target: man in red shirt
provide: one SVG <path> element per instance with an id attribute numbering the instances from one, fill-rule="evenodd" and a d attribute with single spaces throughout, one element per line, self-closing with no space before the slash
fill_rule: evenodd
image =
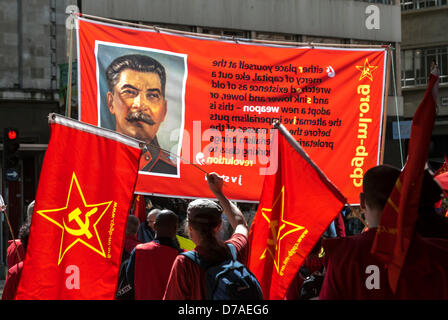
<path id="1" fill-rule="evenodd" d="M 370 253 L 382 212 L 388 198 L 400 173 L 399 169 L 386 165 L 382 165 L 369 169 L 364 176 L 363 185 L 363 191 L 360 195 L 360 204 L 364 210 L 369 229 L 361 234 L 350 237 L 338 239 L 331 239 L 324 241 L 325 253 L 328 260 L 326 273 L 320 294 L 318 299 L 448 299 L 448 241 L 443 239 L 425 238 L 415 234 L 409 248 L 401 274 L 396 293 L 391 292 L 388 282 L 388 275 L 386 267 Z M 434 204 L 437 200 L 437 193 L 426 191 L 438 189 L 431 185 L 426 185 L 424 181 L 420 203 L 430 201 Z M 433 179 L 425 180 L 430 183 L 434 183 Z"/>
<path id="2" fill-rule="evenodd" d="M 161 300 L 163 296 L 173 262 L 179 253 L 183 251 L 178 245 L 176 238 L 178 219 L 176 214 L 169 210 L 162 210 L 157 216 L 154 226 L 155 232 L 155 239 L 149 243 L 140 244 L 133 250 L 127 267 L 126 274 L 127 280 L 134 289 L 136 300 Z"/>
<path id="3" fill-rule="evenodd" d="M 229 259 L 231 255 L 227 246 L 223 242 L 218 239 L 218 233 L 222 221 L 221 214 L 223 211 L 234 231 L 233 235 L 226 242 L 234 245 L 237 253 L 237 260 L 244 264 L 247 264 L 248 244 L 248 227 L 245 218 L 239 209 L 226 198 L 222 191 L 223 179 L 215 173 L 207 174 L 209 187 L 219 201 L 220 206 L 216 203 L 210 200 L 204 199 L 199 199 L 190 203 L 187 209 L 187 214 L 188 230 L 192 240 L 196 245 L 195 251 L 199 254 L 202 259 L 213 265 Z M 164 300 L 202 300 L 206 298 L 205 270 L 184 255 L 178 255 L 172 267 L 164 297 Z"/>

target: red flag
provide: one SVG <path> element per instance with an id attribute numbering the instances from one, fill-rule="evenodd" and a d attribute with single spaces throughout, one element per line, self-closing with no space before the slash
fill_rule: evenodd
<path id="1" fill-rule="evenodd" d="M 418 217 L 418 210 L 421 190 L 425 166 L 429 150 L 430 139 L 434 124 L 436 112 L 436 95 L 438 76 L 430 74 L 429 82 L 423 100 L 420 104 L 414 116 L 412 124 L 408 152 L 408 158 L 404 168 L 399 177 L 384 209 L 381 218 L 372 248 L 370 252 L 388 265 L 388 272 L 389 284 L 393 292 L 397 292 L 396 291 L 400 274 L 410 242 L 414 232 L 416 221 Z"/>
<path id="2" fill-rule="evenodd" d="M 278 165 L 276 173 L 265 177 L 262 193 L 257 213 L 252 224 L 249 234 L 250 249 L 248 266 L 258 279 L 262 288 L 265 299 L 283 299 L 286 291 L 300 266 L 315 244 L 329 225 L 336 217 L 346 202 L 345 198 L 318 168 L 284 127 L 280 125 L 274 133 L 278 138 Z"/>
<path id="3" fill-rule="evenodd" d="M 143 223 L 146 219 L 146 207 L 145 200 L 143 195 L 135 195 L 134 208 L 133 212 L 135 216 L 139 218 L 140 223 Z"/>
<path id="4" fill-rule="evenodd" d="M 114 132 L 89 125 L 51 113 L 49 117 L 51 136 L 45 156 L 38 187 L 28 246 L 16 299 L 114 299 L 123 247 L 125 228 L 137 177 L 138 165 L 142 146 L 139 141 Z"/>
<path id="5" fill-rule="evenodd" d="M 448 172 L 448 161 L 445 155 L 444 158 L 444 162 L 440 168 L 434 173 L 434 177 L 435 177 L 444 173 Z"/>

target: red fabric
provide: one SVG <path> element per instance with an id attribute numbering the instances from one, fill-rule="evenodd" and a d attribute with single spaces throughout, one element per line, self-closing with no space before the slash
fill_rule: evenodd
<path id="1" fill-rule="evenodd" d="M 205 271 L 188 258 L 182 255 L 178 255 L 171 270 L 165 294 L 163 300 L 204 300 L 206 296 L 205 281 Z M 237 253 L 237 260 L 246 265 L 247 260 L 248 238 L 242 234 L 234 233 L 230 239 L 224 242 L 233 244 L 235 246 Z M 204 255 L 200 247 L 196 247 L 195 249 L 199 254 Z"/>
<path id="2" fill-rule="evenodd" d="M 6 256 L 7 254 L 7 264 L 9 268 L 13 266 L 21 261 L 23 261 L 25 257 L 25 251 L 20 239 L 16 239 L 15 242 L 17 244 L 14 244 L 13 240 L 9 240 L 8 242 L 9 246 L 8 245 Z M 16 252 L 16 246 L 19 253 L 20 259 L 19 261 L 19 258 Z"/>
<path id="3" fill-rule="evenodd" d="M 340 211 L 339 213 L 334 221 L 335 223 L 335 227 L 337 236 L 340 237 L 345 237 L 345 225 L 342 213 Z"/>
<path id="4" fill-rule="evenodd" d="M 442 174 L 448 172 L 448 160 L 446 156 L 444 156 L 444 162 L 440 168 L 434 173 L 434 176 L 437 176 Z"/>
<path id="5" fill-rule="evenodd" d="M 169 246 L 159 244 L 153 241 L 152 242 L 141 244 L 136 247 L 135 266 L 134 280 L 135 292 L 135 300 L 162 300 L 166 287 L 172 266 L 174 261 L 178 255 L 179 251 Z"/>
<path id="6" fill-rule="evenodd" d="M 400 277 L 395 295 L 388 285 L 388 274 L 387 269 L 383 263 L 369 252 L 375 237 L 376 229 L 371 229 L 363 233 L 352 237 L 324 240 L 325 253 L 329 260 L 324 281 L 319 298 L 323 300 L 328 299 L 382 299 L 448 299 L 448 240 L 416 237 L 412 240 Z M 366 282 L 371 282 L 368 278 L 373 272 L 366 272 L 367 266 L 377 265 L 379 269 L 379 289 L 367 289 Z"/>
<path id="7" fill-rule="evenodd" d="M 22 261 L 9 268 L 6 278 L 2 295 L 2 300 L 14 300 L 17 290 L 23 267 L 23 261 Z"/>
<path id="8" fill-rule="evenodd" d="M 140 223 L 142 223 L 146 221 L 147 214 L 146 213 L 146 206 L 144 196 L 140 195 L 136 195 L 135 198 L 134 211 L 133 211 L 135 216 L 139 219 Z"/>
<path id="9" fill-rule="evenodd" d="M 106 119 L 101 120 L 102 111 L 108 113 L 105 92 L 107 85 L 104 70 L 115 56 L 125 54 L 121 48 L 128 48 L 127 53 L 146 53 L 164 64 L 167 74 L 168 115 L 162 125 L 172 131 L 159 130 L 158 135 L 173 143 L 186 132 L 205 139 L 182 138 L 177 149 L 168 149 L 186 161 L 178 161 L 180 177 L 158 174 L 140 174 L 135 191 L 142 194 L 160 194 L 183 198 L 214 198 L 204 178 L 204 172 L 196 168 L 198 152 L 202 152 L 205 160 L 214 160 L 202 167 L 228 177 L 226 192 L 228 199 L 238 201 L 259 201 L 264 178 L 259 172 L 266 162 L 264 147 L 269 151 L 270 145 L 261 128 L 270 130 L 272 118 L 281 118 L 296 140 L 301 140 L 311 157 L 348 199 L 350 203 L 358 203 L 363 172 L 379 163 L 378 151 L 382 149 L 382 132 L 385 127 L 384 114 L 387 48 L 337 48 L 269 46 L 262 44 L 199 38 L 105 23 L 80 17 L 77 21 L 79 84 L 79 113 L 81 121 L 97 125 L 106 125 Z M 223 138 L 212 142 L 207 137 L 218 135 L 209 128 L 216 128 Z M 261 112 L 262 106 L 272 106 L 272 114 Z M 207 3 L 211 1 L 178 1 L 174 3 Z M 363 125 L 368 125 L 368 137 L 363 139 Z M 250 160 L 247 166 L 237 165 L 240 159 Z M 257 66 L 268 66 L 270 71 L 259 71 Z M 312 3 L 312 1 L 289 1 L 288 3 Z M 266 4 L 265 0 L 243 2 Z M 232 139 L 223 127 L 232 129 Z M 234 104 L 232 111 L 224 106 L 228 103 Z M 268 1 L 273 5 L 287 1 Z M 230 78 L 218 78 L 220 72 Z M 226 145 L 235 137 L 237 142 Z M 213 3 L 230 3 L 222 0 Z M 220 98 L 213 97 L 216 92 Z"/>
<path id="10" fill-rule="evenodd" d="M 443 190 L 445 197 L 447 197 L 448 195 L 448 172 L 447 172 L 440 174 L 434 177 L 434 178 L 440 185 Z"/>
<path id="11" fill-rule="evenodd" d="M 125 238 L 124 246 L 124 250 L 129 254 L 131 254 L 132 250 L 139 244 L 141 243 L 137 238 L 137 236 L 135 235 L 126 235 Z"/>
<path id="12" fill-rule="evenodd" d="M 402 171 L 383 211 L 375 240 L 371 249 L 372 254 L 388 265 L 389 279 L 392 290 L 395 291 L 410 242 L 414 232 L 415 226 L 418 216 L 418 209 L 425 165 L 427 160 L 431 135 L 433 130 L 436 113 L 436 103 L 433 93 L 433 88 L 437 88 L 438 77 L 430 74 L 429 82 L 423 99 L 414 115 L 411 130 L 409 145 L 408 158 L 404 170 Z"/>
<path id="13" fill-rule="evenodd" d="M 323 233 L 341 210 L 346 201 L 340 193 L 314 164 L 305 153 L 301 154 L 293 148 L 279 128 L 278 141 L 278 168 L 275 174 L 266 176 L 258 209 L 249 233 L 250 250 L 249 257 L 249 268 L 255 275 L 259 281 L 265 299 L 283 299 L 290 284 L 301 265 Z"/>
<path id="14" fill-rule="evenodd" d="M 129 146 L 130 141 L 117 134 L 107 131 L 108 139 L 105 130 L 84 125 L 77 121 L 55 116 L 54 120 L 59 122 L 50 124 L 51 136 L 45 156 L 38 187 L 33 218 L 22 277 L 17 294 L 17 299 L 114 299 L 122 255 L 125 231 L 137 176 L 138 165 L 141 149 Z M 119 141 L 128 141 L 126 145 Z"/>

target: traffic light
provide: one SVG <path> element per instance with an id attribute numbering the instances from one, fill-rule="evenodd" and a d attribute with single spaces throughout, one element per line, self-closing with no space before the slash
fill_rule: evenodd
<path id="1" fill-rule="evenodd" d="M 19 159 L 18 152 L 20 144 L 19 143 L 19 134 L 17 129 L 13 128 L 4 128 L 4 136 L 3 143 L 4 147 L 3 151 L 4 155 L 4 168 L 6 172 L 9 169 L 16 169 L 19 163 Z"/>

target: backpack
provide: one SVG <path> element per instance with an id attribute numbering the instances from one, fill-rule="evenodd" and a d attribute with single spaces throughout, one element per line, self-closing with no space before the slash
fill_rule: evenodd
<path id="1" fill-rule="evenodd" d="M 237 260 L 236 248 L 232 244 L 227 243 L 231 253 L 232 259 L 227 260 L 217 265 L 212 265 L 201 259 L 198 253 L 194 251 L 187 251 L 180 254 L 185 256 L 197 264 L 202 268 L 206 270 L 205 280 L 206 282 L 206 296 L 207 300 L 263 300 L 262 291 L 257 279 L 249 269 Z"/>
<path id="2" fill-rule="evenodd" d="M 124 250 L 123 249 L 122 261 L 120 266 L 118 282 L 116 294 L 115 299 L 120 300 L 133 300 L 134 298 L 134 290 L 127 280 L 126 275 L 126 268 L 128 264 L 130 259 L 130 255 Z"/>

